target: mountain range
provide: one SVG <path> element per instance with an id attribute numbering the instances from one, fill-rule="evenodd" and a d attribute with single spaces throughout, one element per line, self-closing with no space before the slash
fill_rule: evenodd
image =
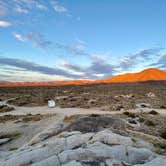
<path id="1" fill-rule="evenodd" d="M 149 68 L 140 72 L 134 73 L 129 73 L 113 76 L 113 77 L 101 80 L 80 80 L 64 81 L 60 81 L 42 82 L 14 82 L 0 81 L 0 87 L 8 87 L 25 86 L 55 86 L 72 85 L 80 85 L 89 84 L 106 83 L 125 83 L 138 82 L 155 81 L 166 81 L 166 71 L 155 68 Z"/>

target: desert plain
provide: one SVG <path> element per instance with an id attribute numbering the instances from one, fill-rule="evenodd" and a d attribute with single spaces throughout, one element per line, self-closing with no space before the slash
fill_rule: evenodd
<path id="1" fill-rule="evenodd" d="M 82 165 L 88 166 L 93 165 L 98 166 L 103 165 L 108 166 L 112 165 L 121 166 L 137 165 L 142 166 L 155 166 L 159 163 L 164 166 L 166 162 L 165 156 L 166 154 L 166 81 L 148 81 L 137 83 L 114 83 L 108 84 L 104 83 L 89 85 L 44 86 L 36 87 L 37 86 L 25 87 L 10 87 L 0 88 L 0 165 L 5 166 L 55 166 L 63 165 L 76 166 Z M 55 107 L 51 108 L 48 107 L 48 100 L 55 100 Z"/>

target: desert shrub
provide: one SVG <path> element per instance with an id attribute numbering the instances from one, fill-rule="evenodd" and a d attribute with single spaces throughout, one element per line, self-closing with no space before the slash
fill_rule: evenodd
<path id="1" fill-rule="evenodd" d="M 161 137 L 165 139 L 166 139 L 166 130 L 162 131 L 161 130 L 160 137 Z"/>
<path id="2" fill-rule="evenodd" d="M 146 120 L 142 117 L 139 117 L 139 122 L 141 122 L 141 123 L 145 121 Z"/>
<path id="3" fill-rule="evenodd" d="M 17 147 L 14 147 L 9 149 L 10 151 L 14 151 L 18 149 Z"/>
<path id="4" fill-rule="evenodd" d="M 24 123 L 31 121 L 40 121 L 42 118 L 42 116 L 27 116 L 26 118 L 26 116 L 22 118 L 22 122 L 26 122 Z"/>
<path id="5" fill-rule="evenodd" d="M 6 105 L 0 105 L 0 112 L 8 112 L 14 110 L 14 108 L 12 107 L 10 107 Z"/>
<path id="6" fill-rule="evenodd" d="M 155 126 L 155 123 L 154 122 L 150 120 L 146 120 L 145 123 L 147 126 Z"/>
<path id="7" fill-rule="evenodd" d="M 135 114 L 127 111 L 126 111 L 124 112 L 123 113 L 123 114 L 129 116 L 127 117 L 135 118 L 137 116 Z"/>
<path id="8" fill-rule="evenodd" d="M 158 114 L 158 112 L 154 110 L 153 110 L 149 112 L 149 114 L 156 115 Z"/>
<path id="9" fill-rule="evenodd" d="M 100 117 L 100 115 L 96 114 L 91 114 L 90 117 Z"/>
<path id="10" fill-rule="evenodd" d="M 64 122 L 71 122 L 75 120 L 81 116 L 79 115 L 74 115 L 70 116 L 66 116 L 64 119 Z"/>
<path id="11" fill-rule="evenodd" d="M 166 109 L 166 106 L 163 105 L 159 107 L 162 109 Z"/>

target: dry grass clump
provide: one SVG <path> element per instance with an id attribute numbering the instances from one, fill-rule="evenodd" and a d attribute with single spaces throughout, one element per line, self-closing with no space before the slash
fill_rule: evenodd
<path id="1" fill-rule="evenodd" d="M 162 137 L 164 139 L 166 139 L 166 130 L 162 131 L 161 130 L 160 137 Z"/>
<path id="2" fill-rule="evenodd" d="M 150 121 L 149 119 L 145 121 L 145 125 L 150 126 L 155 126 L 155 124 L 151 119 Z"/>
<path id="3" fill-rule="evenodd" d="M 0 105 L 0 113 L 6 112 L 10 112 L 11 111 L 15 109 L 12 107 L 10 107 L 6 105 Z"/>
<path id="4" fill-rule="evenodd" d="M 23 164 L 18 165 L 21 166 L 30 166 L 29 162 L 27 165 L 27 163 L 23 163 Z"/>
<path id="5" fill-rule="evenodd" d="M 137 116 L 133 113 L 126 111 L 124 112 L 123 113 L 123 114 L 129 117 L 134 118 Z"/>
<path id="6" fill-rule="evenodd" d="M 166 106 L 163 105 L 159 107 L 162 109 L 166 109 Z"/>
<path id="7" fill-rule="evenodd" d="M 64 122 L 72 122 L 81 116 L 82 115 L 73 115 L 71 116 L 67 116 L 64 118 Z"/>
<path id="8" fill-rule="evenodd" d="M 8 121 L 13 121 L 22 122 L 26 123 L 32 121 L 32 122 L 39 121 L 43 119 L 48 118 L 56 115 L 54 114 L 44 114 L 46 115 L 37 114 L 35 115 L 29 114 L 25 115 L 8 115 L 0 116 L 0 123 L 4 123 Z"/>
<path id="9" fill-rule="evenodd" d="M 28 115 L 23 117 L 21 121 L 27 123 L 25 122 L 34 121 L 39 121 L 45 118 L 50 117 L 52 116 L 50 114 L 44 115 L 39 114 L 35 115 L 29 114 Z"/>
<path id="10" fill-rule="evenodd" d="M 16 132 L 6 133 L 0 133 L 0 139 L 6 138 L 10 138 L 13 139 L 17 138 L 21 136 L 21 133 L 18 131 L 14 131 Z"/>
<path id="11" fill-rule="evenodd" d="M 158 114 L 158 112 L 154 110 L 153 110 L 149 112 L 149 114 L 156 115 Z"/>
<path id="12" fill-rule="evenodd" d="M 0 123 L 4 123 L 8 121 L 12 121 L 17 120 L 21 117 L 17 115 L 3 115 L 5 116 L 0 116 Z"/>

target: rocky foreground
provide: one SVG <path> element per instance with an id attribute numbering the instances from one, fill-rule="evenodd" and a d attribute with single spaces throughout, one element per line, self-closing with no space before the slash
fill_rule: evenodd
<path id="1" fill-rule="evenodd" d="M 0 166 L 30 166 L 28 165 L 37 166 L 58 166 L 62 165 L 69 166 L 137 166 L 166 166 L 166 157 L 162 155 L 157 154 L 156 148 L 149 142 L 132 135 L 129 129 L 130 128 L 124 119 L 119 118 L 108 115 L 107 116 L 101 115 L 80 116 L 81 115 L 67 117 L 59 123 L 50 127 L 37 135 L 29 142 L 25 145 L 18 149 L 13 151 L 6 151 L 0 153 Z"/>

